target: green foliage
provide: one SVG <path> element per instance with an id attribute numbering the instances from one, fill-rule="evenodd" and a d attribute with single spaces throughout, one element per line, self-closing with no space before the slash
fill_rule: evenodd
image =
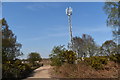
<path id="1" fill-rule="evenodd" d="M 2 76 L 3 74 L 3 79 L 6 78 L 26 78 L 24 77 L 28 76 L 29 73 L 33 71 L 32 70 L 28 64 L 24 64 L 20 61 L 22 60 L 17 60 L 13 61 L 6 61 L 4 65 L 3 63 L 2 71 L 3 69 Z"/>
<path id="2" fill-rule="evenodd" d="M 19 43 L 17 43 L 16 37 L 13 33 L 12 30 L 10 30 L 8 25 L 5 19 L 2 19 L 2 61 L 3 63 L 8 60 L 13 60 L 17 57 L 23 54 L 20 52 L 20 49 L 22 45 Z"/>
<path id="3" fill-rule="evenodd" d="M 74 52 L 70 50 L 66 50 L 62 55 L 63 55 L 64 59 L 65 62 L 71 64 L 73 64 L 75 62 L 76 58 L 76 53 L 74 53 Z"/>
<path id="4" fill-rule="evenodd" d="M 113 54 L 109 56 L 110 60 L 116 62 L 120 63 L 120 54 Z"/>
<path id="5" fill-rule="evenodd" d="M 52 54 L 49 55 L 52 63 L 50 64 L 56 66 L 60 66 L 65 63 L 73 64 L 75 62 L 76 58 L 76 53 L 74 53 L 74 52 L 70 50 L 67 50 L 63 47 L 65 46 L 55 46 L 52 51 Z"/>
<path id="6" fill-rule="evenodd" d="M 35 61 L 41 61 L 42 59 L 39 53 L 33 52 L 29 54 L 28 57 L 28 61 L 34 65 L 36 64 Z"/>
<path id="7" fill-rule="evenodd" d="M 120 5 L 119 3 L 120 3 L 120 2 L 110 2 L 106 2 L 103 8 L 105 12 L 108 16 L 107 21 L 107 25 L 110 26 L 114 26 L 114 27 L 119 25 L 119 17 L 118 19 L 119 12 L 118 8 Z"/>
<path id="8" fill-rule="evenodd" d="M 23 55 L 20 51 L 20 49 L 22 45 L 19 43 L 17 43 L 17 39 L 13 32 L 11 31 L 13 30 L 10 30 L 6 20 L 3 18 L 2 21 L 2 74 L 3 78 L 22 78 L 29 74 L 31 70 L 31 68 L 26 64 L 22 64 L 20 59 L 19 61 L 17 58 L 17 57 Z"/>
<path id="9" fill-rule="evenodd" d="M 119 42 L 117 41 L 119 38 L 118 39 L 119 36 L 117 35 L 120 35 L 120 1 L 116 2 L 105 2 L 105 4 L 103 8 L 105 12 L 108 16 L 106 22 L 107 22 L 107 26 L 109 26 L 113 28 L 113 32 L 112 30 L 113 34 L 114 40 L 116 40 L 116 42 Z"/>
<path id="10" fill-rule="evenodd" d="M 101 49 L 100 49 L 102 54 L 106 56 L 109 56 L 111 54 L 116 54 L 117 52 L 117 44 L 112 40 L 108 40 L 106 41 L 102 44 Z"/>
<path id="11" fill-rule="evenodd" d="M 52 58 L 51 59 L 51 63 L 52 61 L 51 66 L 60 66 L 64 63 L 58 58 L 54 58 L 56 57 Z"/>
<path id="12" fill-rule="evenodd" d="M 26 65 L 26 63 L 22 63 L 22 61 L 16 58 L 19 56 L 23 55 L 20 51 L 22 45 L 19 43 L 17 43 L 17 39 L 13 32 L 11 31 L 13 30 L 10 30 L 6 20 L 4 18 L 1 20 L 2 24 L 2 73 L 3 79 L 6 78 L 24 78 L 28 76 L 32 70 L 36 69 L 36 68 L 40 67 L 40 64 L 37 64 L 37 63 L 33 65 L 32 63 L 32 65 L 27 63 Z M 37 53 L 33 53 L 29 55 L 29 59 L 31 62 L 34 61 L 39 60 L 40 62 L 41 58 L 40 55 Z"/>
<path id="13" fill-rule="evenodd" d="M 64 46 L 60 46 L 62 45 L 58 46 L 55 46 L 52 50 L 52 52 L 49 56 L 51 60 L 52 63 L 50 64 L 56 66 L 61 66 L 64 62 L 64 56 L 63 58 L 62 53 L 64 53 L 66 49 L 65 50 Z"/>
<path id="14" fill-rule="evenodd" d="M 3 79 L 6 78 L 17 78 L 18 80 L 18 78 L 22 79 L 27 77 L 33 70 L 41 66 L 42 65 L 37 63 L 35 64 L 34 65 L 30 63 L 22 63 L 22 60 L 16 59 L 18 60 L 10 61 L 6 61 L 5 64 L 4 63 L 2 67 L 3 73 L 2 71 Z"/>
<path id="15" fill-rule="evenodd" d="M 107 57 L 103 56 L 93 56 L 95 57 L 85 58 L 84 61 L 87 65 L 89 65 L 95 69 L 98 70 L 99 69 L 103 69 L 103 65 L 106 65 L 108 61 Z"/>

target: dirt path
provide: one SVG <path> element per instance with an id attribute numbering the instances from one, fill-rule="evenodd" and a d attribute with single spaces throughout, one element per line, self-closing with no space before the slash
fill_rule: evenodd
<path id="1" fill-rule="evenodd" d="M 49 65 L 45 65 L 45 66 L 39 68 L 35 70 L 34 71 L 34 72 L 32 76 L 27 78 L 26 80 L 28 80 L 32 78 L 51 78 L 50 72 L 51 71 L 49 70 L 53 68 Z"/>

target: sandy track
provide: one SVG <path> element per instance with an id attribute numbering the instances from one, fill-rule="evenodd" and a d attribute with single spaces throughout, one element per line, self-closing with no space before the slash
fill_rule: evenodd
<path id="1" fill-rule="evenodd" d="M 45 66 L 38 68 L 35 70 L 34 71 L 33 75 L 32 76 L 27 78 L 26 80 L 28 80 L 32 78 L 51 78 L 50 72 L 49 74 L 50 69 L 51 69 L 53 68 L 49 65 L 45 65 Z"/>

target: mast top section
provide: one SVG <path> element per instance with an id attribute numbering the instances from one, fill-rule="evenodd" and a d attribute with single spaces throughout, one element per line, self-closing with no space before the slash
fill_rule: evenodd
<path id="1" fill-rule="evenodd" d="M 66 9 L 66 13 L 68 16 L 72 15 L 72 9 L 73 8 L 69 7 L 67 8 Z"/>

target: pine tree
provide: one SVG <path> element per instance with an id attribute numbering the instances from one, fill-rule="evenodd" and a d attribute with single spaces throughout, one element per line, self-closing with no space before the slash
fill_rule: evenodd
<path id="1" fill-rule="evenodd" d="M 10 30 L 8 25 L 5 19 L 3 17 L 2 22 L 2 59 L 3 63 L 8 60 L 12 61 L 13 60 L 17 58 L 19 56 L 23 54 L 20 52 L 20 49 L 22 45 L 19 43 L 17 43 L 17 40 L 15 39 L 17 39 L 13 32 L 11 31 L 13 30 Z"/>

